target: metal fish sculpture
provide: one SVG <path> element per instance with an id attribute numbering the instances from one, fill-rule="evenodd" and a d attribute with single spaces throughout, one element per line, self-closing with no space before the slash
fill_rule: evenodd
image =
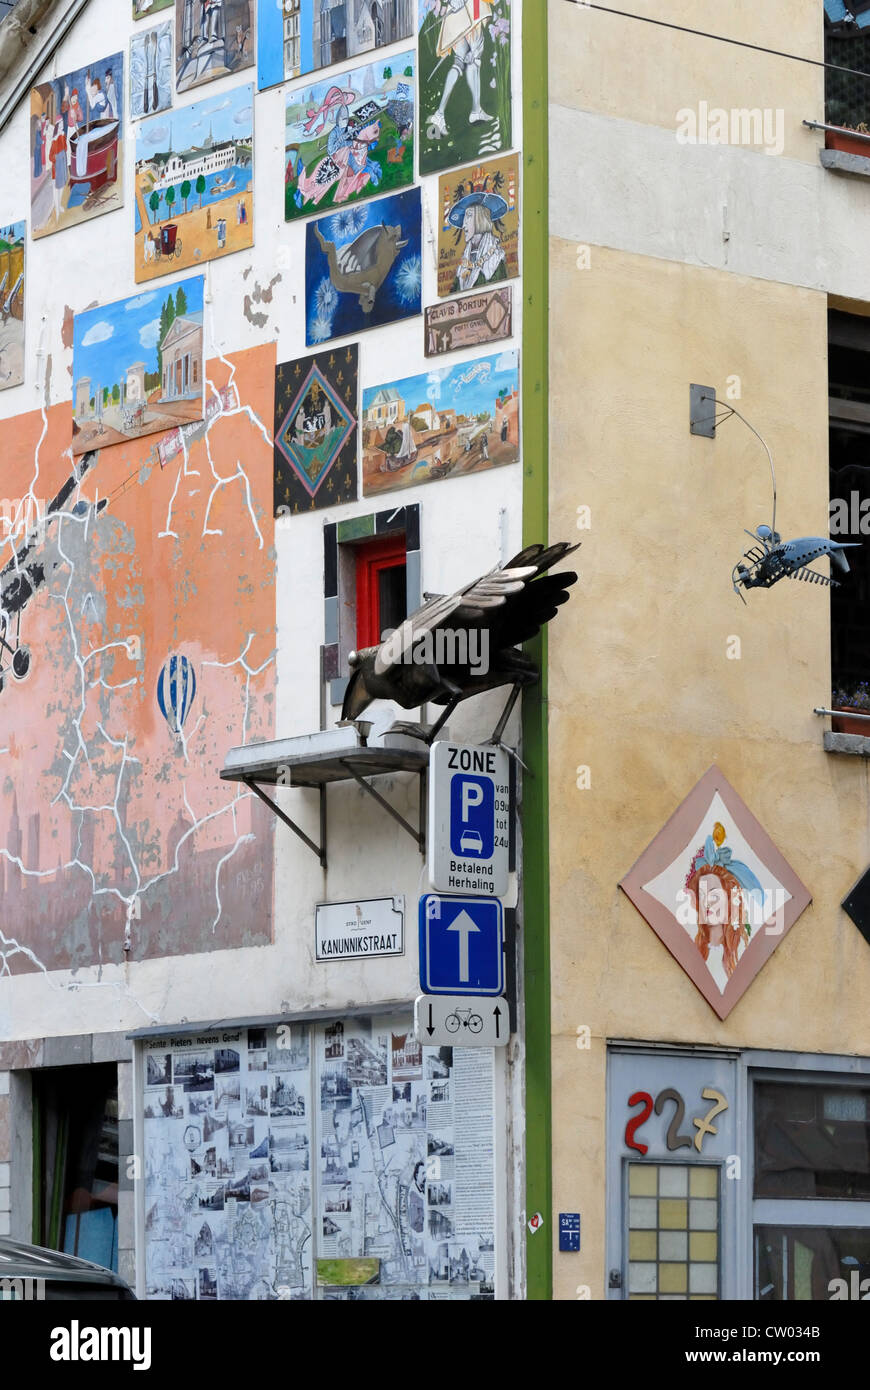
<path id="1" fill-rule="evenodd" d="M 842 575 L 850 572 L 847 558 L 842 552 L 848 548 L 855 548 L 860 543 L 843 543 L 819 537 L 802 537 L 783 543 L 780 534 L 766 525 L 759 525 L 755 532 L 745 532 L 759 544 L 747 550 L 732 572 L 732 582 L 734 590 L 745 604 L 741 590 L 755 587 L 770 588 L 783 577 L 795 578 L 824 586 L 838 586 L 838 581 L 808 567 L 811 562 L 821 556 L 829 556 L 832 569 L 836 568 Z"/>

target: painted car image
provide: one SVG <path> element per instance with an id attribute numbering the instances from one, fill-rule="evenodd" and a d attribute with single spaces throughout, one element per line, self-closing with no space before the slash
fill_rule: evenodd
<path id="1" fill-rule="evenodd" d="M 483 845 L 482 838 L 479 832 L 467 830 L 462 833 L 460 840 L 460 848 L 461 852 L 472 852 L 482 856 L 483 854 Z"/>

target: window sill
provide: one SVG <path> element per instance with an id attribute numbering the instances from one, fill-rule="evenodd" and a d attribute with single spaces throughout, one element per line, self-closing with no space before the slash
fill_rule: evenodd
<path id="1" fill-rule="evenodd" d="M 823 736 L 824 752 L 831 753 L 848 754 L 854 756 L 870 758 L 870 731 L 867 736 L 837 733 L 826 731 Z"/>
<path id="2" fill-rule="evenodd" d="M 866 178 L 870 177 L 870 145 L 868 145 L 868 155 L 859 155 L 835 149 L 825 148 L 819 151 L 820 161 L 823 167 L 833 172 L 853 176 Z"/>

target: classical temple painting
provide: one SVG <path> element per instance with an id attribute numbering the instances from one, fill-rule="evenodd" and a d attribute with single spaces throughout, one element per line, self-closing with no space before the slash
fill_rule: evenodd
<path id="1" fill-rule="evenodd" d="M 219 778 L 228 747 L 274 737 L 275 625 L 272 449 L 265 437 L 272 412 L 275 348 L 269 344 L 208 361 L 208 417 L 165 434 L 126 439 L 117 449 L 93 449 L 69 462 L 69 404 L 19 415 L 5 444 L 4 465 L 10 495 L 39 497 L 39 515 L 18 517 L 1 538 L 0 597 L 5 617 L 0 696 L 10 731 L 0 798 L 0 889 L 4 904 L 0 949 L 3 973 L 48 971 L 266 944 L 271 940 L 273 817 L 245 787 Z M 160 290 L 154 306 L 157 314 L 169 291 Z"/>
<path id="2" fill-rule="evenodd" d="M 274 490 L 275 515 L 292 514 L 355 500 L 357 495 L 358 422 L 357 418 L 358 346 L 354 344 L 278 365 L 275 383 L 275 467 Z"/>
<path id="3" fill-rule="evenodd" d="M 415 30 L 416 0 L 284 0 L 282 5 L 269 0 L 260 0 L 257 17 L 257 49 L 258 89 L 264 89 L 412 37 Z"/>
<path id="4" fill-rule="evenodd" d="M 342 208 L 379 193 L 383 194 L 414 182 L 414 54 L 410 52 L 357 68 L 335 79 L 297 88 L 288 94 L 285 125 L 285 218 L 291 220 L 333 208 Z"/>
<path id="5" fill-rule="evenodd" d="M 35 86 L 31 89 L 30 128 L 31 232 L 36 239 L 123 206 L 124 90 L 124 54 L 117 53 Z"/>
<path id="6" fill-rule="evenodd" d="M 20 222 L 0 226 L 0 391 L 22 384 L 24 380 L 24 353 L 25 257 L 26 223 Z"/>
<path id="7" fill-rule="evenodd" d="M 519 156 L 513 154 L 443 176 L 439 179 L 439 221 L 437 287 L 439 297 L 483 288 L 519 276 Z"/>
<path id="8" fill-rule="evenodd" d="M 176 86 L 179 94 L 217 78 L 237 73 L 253 65 L 255 50 L 255 0 L 176 0 L 175 12 L 176 44 Z"/>
<path id="9" fill-rule="evenodd" d="M 620 885 L 721 1019 L 726 1017 L 809 902 L 809 893 L 718 768 L 711 767 Z"/>
<path id="10" fill-rule="evenodd" d="M 424 175 L 490 156 L 512 145 L 511 63 L 511 0 L 419 0 L 420 104 L 420 172 Z"/>
<path id="11" fill-rule="evenodd" d="M 184 281 L 141 293 L 135 297 L 75 315 L 74 324 L 73 389 L 73 452 L 77 454 L 204 419 L 203 330 L 203 276 L 194 276 Z"/>
<path id="12" fill-rule="evenodd" d="M 422 282 L 421 233 L 421 195 L 418 187 L 377 201 L 355 205 L 309 224 L 306 229 L 306 341 L 309 346 L 420 314 Z"/>
<path id="13" fill-rule="evenodd" d="M 134 119 L 156 114 L 173 106 L 173 25 L 170 19 L 149 29 L 135 32 L 131 38 L 129 70 L 130 90 L 130 117 Z"/>
<path id="14" fill-rule="evenodd" d="M 519 460 L 520 448 L 518 352 L 508 350 L 496 356 L 478 359 L 370 388 L 363 392 L 363 495 L 370 496 L 421 483 L 466 476 Z"/>
<path id="15" fill-rule="evenodd" d="M 219 98 L 211 97 L 140 123 L 137 128 L 135 183 L 135 280 L 140 283 L 253 246 L 253 86 L 236 87 Z"/>

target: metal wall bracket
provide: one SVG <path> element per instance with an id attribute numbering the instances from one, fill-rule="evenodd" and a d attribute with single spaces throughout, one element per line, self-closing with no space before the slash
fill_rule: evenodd
<path id="1" fill-rule="evenodd" d="M 326 785 L 322 784 L 319 788 L 320 812 L 320 836 L 321 842 L 319 846 L 265 793 L 257 783 L 250 779 L 243 778 L 244 783 L 263 801 L 267 804 L 277 817 L 289 827 L 315 854 L 324 870 L 327 868 L 327 816 Z"/>
<path id="2" fill-rule="evenodd" d="M 426 788 L 427 774 L 425 768 L 419 772 L 419 829 L 415 829 L 388 801 L 345 760 L 341 760 L 342 764 L 357 783 L 377 801 L 384 809 L 417 843 L 420 852 L 425 858 L 426 850 Z"/>
<path id="3" fill-rule="evenodd" d="M 345 760 L 340 760 L 348 775 L 376 801 L 414 840 L 422 856 L 426 856 L 426 821 L 427 773 L 425 768 L 419 772 L 419 830 L 406 820 L 384 797 Z M 328 826 L 327 803 L 327 783 L 319 785 L 320 815 L 320 845 L 316 844 L 256 782 L 244 777 L 244 782 L 274 813 L 285 824 L 290 828 L 317 857 L 323 870 L 327 869 L 327 840 Z"/>
<path id="4" fill-rule="evenodd" d="M 690 432 L 694 435 L 714 439 L 716 434 L 716 387 L 690 384 Z"/>

